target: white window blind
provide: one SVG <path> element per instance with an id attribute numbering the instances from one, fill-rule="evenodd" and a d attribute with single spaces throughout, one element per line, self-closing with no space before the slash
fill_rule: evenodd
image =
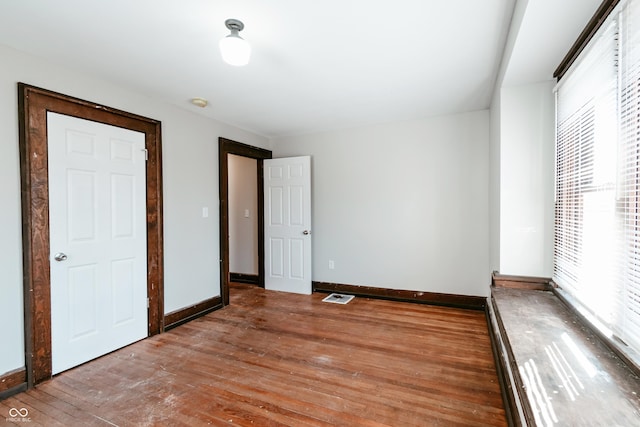
<path id="1" fill-rule="evenodd" d="M 554 251 L 554 281 L 574 296 L 618 337 L 640 351 L 640 76 L 640 0 L 632 0 L 619 4 L 557 87 L 555 246 Z"/>
<path id="2" fill-rule="evenodd" d="M 639 222 L 640 182 L 640 2 L 634 1 L 628 3 L 620 15 L 620 88 L 619 104 L 620 142 L 617 211 L 620 228 L 620 243 L 617 257 L 619 262 L 618 292 L 619 316 L 611 327 L 623 340 L 636 349 L 640 349 L 640 226 Z"/>
<path id="3" fill-rule="evenodd" d="M 555 282 L 575 295 L 586 306 L 596 305 L 599 299 L 603 281 L 609 281 L 613 272 L 611 253 L 614 247 L 610 230 L 614 225 L 617 139 L 616 132 L 617 66 L 618 24 L 616 20 L 611 20 L 601 28 L 599 34 L 565 77 L 557 92 L 556 182 L 555 243 Z"/>

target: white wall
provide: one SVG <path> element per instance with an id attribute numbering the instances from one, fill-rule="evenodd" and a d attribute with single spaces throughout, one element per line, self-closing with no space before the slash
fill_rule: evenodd
<path id="1" fill-rule="evenodd" d="M 553 270 L 554 169 L 554 140 L 555 106 L 553 92 L 554 81 L 511 87 L 503 87 L 501 92 L 500 143 L 500 262 L 499 271 L 504 274 L 551 277 Z"/>
<path id="2" fill-rule="evenodd" d="M 267 139 L 130 91 L 124 88 L 0 46 L 0 160 L 0 198 L 2 206 L 0 210 L 0 270 L 2 274 L 0 285 L 0 340 L 0 374 L 22 367 L 24 363 L 20 186 L 18 143 L 17 86 L 19 81 L 162 121 L 164 213 L 165 312 L 169 312 L 220 294 L 219 271 L 218 156 L 218 136 L 265 148 L 270 145 Z M 202 218 L 202 209 L 209 206 L 209 218 Z"/>
<path id="3" fill-rule="evenodd" d="M 312 155 L 313 280 L 354 285 L 471 295 L 487 295 L 490 278 L 488 230 L 489 128 L 489 111 L 478 111 L 469 113 L 272 140 L 273 157 Z M 335 260 L 335 270 L 328 270 L 328 260 Z"/>
<path id="4" fill-rule="evenodd" d="M 257 164 L 257 160 L 240 156 L 229 154 L 228 159 L 229 211 L 229 258 L 230 272 L 255 275 L 259 274 L 258 265 L 258 235 Z"/>
<path id="5" fill-rule="evenodd" d="M 17 86 L 7 82 L 12 63 L 0 51 L 2 66 L 0 70 L 0 182 L 4 183 L 0 187 L 0 269 L 2 276 L 0 283 L 0 339 L 2 346 L 0 353 L 0 375 L 10 370 L 24 366 L 23 296 L 22 279 L 22 245 L 21 222 L 20 182 L 18 139 L 17 98 Z"/>
<path id="6" fill-rule="evenodd" d="M 512 20 L 491 103 L 490 171 L 490 207 L 491 229 L 490 239 L 491 269 L 504 274 L 551 277 L 553 265 L 554 130 L 554 104 L 552 90 L 553 82 L 541 82 L 515 86 L 505 86 L 504 81 L 529 4 L 529 0 L 516 0 Z"/>
<path id="7" fill-rule="evenodd" d="M 500 115 L 501 111 L 500 105 L 500 90 L 496 90 L 493 95 L 490 112 L 490 150 L 489 155 L 490 159 L 489 196 L 489 200 L 490 236 L 489 240 L 490 266 L 492 272 L 500 270 L 500 205 L 501 199 L 500 186 L 501 172 L 500 157 L 500 127 L 501 119 Z"/>

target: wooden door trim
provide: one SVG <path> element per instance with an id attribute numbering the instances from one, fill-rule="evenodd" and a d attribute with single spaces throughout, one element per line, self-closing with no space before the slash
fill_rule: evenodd
<path id="1" fill-rule="evenodd" d="M 230 279 L 229 262 L 229 230 L 228 199 L 229 195 L 228 186 L 228 154 L 233 154 L 257 160 L 258 228 L 258 285 L 264 288 L 264 201 L 263 178 L 263 160 L 272 158 L 272 152 L 270 151 L 220 137 L 219 142 L 219 174 L 220 220 L 220 258 L 221 290 L 223 305 L 229 305 L 229 283 Z"/>
<path id="2" fill-rule="evenodd" d="M 71 97 L 18 82 L 19 134 L 23 243 L 23 267 L 25 330 L 25 361 L 29 388 L 51 377 L 51 327 L 49 221 L 47 137 L 47 115 L 49 111 L 129 129 L 145 133 L 145 141 L 148 157 L 146 168 L 147 196 L 147 292 L 149 300 L 148 319 L 148 336 L 160 333 L 163 328 L 164 303 L 163 299 L 163 247 L 161 122 L 91 102 Z"/>

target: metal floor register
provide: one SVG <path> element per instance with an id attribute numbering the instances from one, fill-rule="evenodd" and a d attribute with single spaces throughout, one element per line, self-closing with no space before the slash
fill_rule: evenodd
<path id="1" fill-rule="evenodd" d="M 350 302 L 354 297 L 354 295 L 346 295 L 342 294 L 332 293 L 323 299 L 322 301 L 325 302 L 340 304 L 346 304 Z"/>

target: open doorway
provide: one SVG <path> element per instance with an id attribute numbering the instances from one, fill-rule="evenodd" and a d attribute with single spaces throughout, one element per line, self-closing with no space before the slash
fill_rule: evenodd
<path id="1" fill-rule="evenodd" d="M 252 160 L 256 163 L 247 163 L 255 166 L 255 175 L 251 174 L 256 180 L 255 184 L 257 201 L 255 213 L 249 212 L 249 220 L 252 216 L 256 220 L 257 248 L 257 278 L 251 274 L 249 279 L 254 281 L 258 285 L 264 288 L 264 206 L 263 183 L 263 160 L 272 158 L 272 152 L 267 150 L 219 137 L 219 167 L 220 215 L 221 293 L 224 306 L 229 304 L 229 284 L 231 280 L 231 250 L 230 239 L 231 221 L 235 221 L 239 218 L 230 219 L 230 161 L 230 156 L 240 156 L 242 164 L 244 160 Z M 247 207 L 241 207 L 241 217 L 244 218 Z M 231 163 L 236 163 L 237 158 L 233 158 Z M 243 272 L 232 271 L 238 274 Z M 249 257 L 244 257 L 246 262 Z M 236 259 L 233 266 L 236 267 Z M 239 277 L 234 274 L 234 278 Z M 234 251 L 238 250 L 237 246 Z"/>
<path id="2" fill-rule="evenodd" d="M 229 239 L 229 259 L 230 281 L 234 282 L 257 285 L 259 284 L 258 235 L 258 196 L 257 159 L 227 153 L 228 169 L 228 186 L 229 190 L 228 197 Z"/>

